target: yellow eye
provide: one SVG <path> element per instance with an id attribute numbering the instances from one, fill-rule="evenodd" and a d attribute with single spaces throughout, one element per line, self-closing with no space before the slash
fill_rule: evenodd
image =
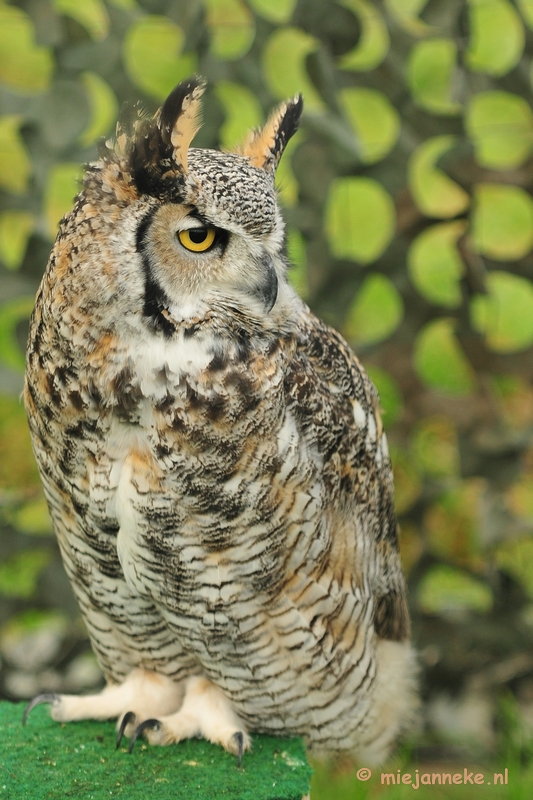
<path id="1" fill-rule="evenodd" d="M 178 232 L 178 238 L 183 247 L 194 252 L 206 252 L 213 244 L 216 236 L 215 229 L 211 227 L 199 227 Z"/>

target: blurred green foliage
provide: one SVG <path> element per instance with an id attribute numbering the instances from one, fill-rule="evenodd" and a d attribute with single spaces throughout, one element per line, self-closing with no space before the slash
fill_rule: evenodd
<path id="1" fill-rule="evenodd" d="M 50 553 L 58 560 L 18 395 L 21 390 L 25 325 L 60 217 L 70 209 L 84 164 L 96 157 L 98 139 L 112 134 L 120 107 L 140 101 L 151 113 L 176 83 L 196 70 L 208 78 L 204 125 L 196 139 L 199 146 L 233 148 L 251 127 L 261 124 L 276 102 L 301 90 L 306 98 L 303 124 L 281 162 L 277 181 L 287 222 L 292 284 L 319 314 L 344 333 L 367 366 L 380 391 L 395 473 L 404 562 L 410 578 L 415 637 L 421 650 L 437 647 L 441 656 L 427 660 L 426 695 L 470 678 L 475 670 L 469 649 L 475 640 L 482 664 L 495 663 L 533 646 L 533 625 L 523 622 L 533 597 L 533 4 L 528 0 L 125 0 L 0 0 L 0 510 L 2 529 L 0 540 L 0 626 L 42 605 L 52 609 Z M 449 642 L 465 642 L 455 647 L 453 665 L 446 655 Z"/>

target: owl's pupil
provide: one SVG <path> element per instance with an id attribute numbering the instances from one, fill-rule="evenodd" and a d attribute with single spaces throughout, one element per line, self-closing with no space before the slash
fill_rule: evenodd
<path id="1" fill-rule="evenodd" d="M 208 232 L 206 228 L 197 228 L 189 230 L 189 236 L 191 241 L 195 244 L 200 244 L 204 242 L 207 236 Z"/>

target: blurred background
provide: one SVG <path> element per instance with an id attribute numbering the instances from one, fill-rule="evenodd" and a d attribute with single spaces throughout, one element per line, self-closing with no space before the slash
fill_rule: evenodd
<path id="1" fill-rule="evenodd" d="M 420 655 L 424 709 L 409 756 L 432 760 L 498 759 L 511 752 L 526 767 L 529 762 L 533 729 L 533 182 L 533 0 L 114 0 L 0 0 L 0 696 L 24 700 L 40 690 L 85 691 L 102 683 L 63 570 L 44 503 L 20 399 L 28 316 L 61 216 L 71 208 L 84 163 L 96 158 L 98 141 L 111 135 L 122 105 L 139 101 L 153 112 L 177 82 L 197 71 L 208 79 L 204 124 L 194 143 L 204 147 L 232 147 L 282 99 L 303 91 L 306 107 L 301 128 L 288 147 L 278 172 L 278 186 L 288 228 L 293 284 L 313 309 L 347 337 L 379 388 L 394 466 L 403 560 L 409 580 L 414 639 Z M 330 796 L 329 778 L 315 796 Z"/>

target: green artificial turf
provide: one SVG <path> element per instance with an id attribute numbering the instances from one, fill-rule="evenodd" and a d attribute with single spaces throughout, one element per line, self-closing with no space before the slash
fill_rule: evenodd
<path id="1" fill-rule="evenodd" d="M 307 762 L 303 740 L 253 735 L 253 750 L 244 754 L 241 768 L 237 768 L 237 759 L 217 746 L 203 740 L 190 740 L 165 747 L 157 747 L 138 740 L 131 756 L 127 751 L 128 739 L 115 751 L 116 730 L 114 722 L 88 721 L 63 724 L 52 721 L 47 706 L 38 706 L 32 712 L 25 727 L 21 725 L 24 704 L 0 703 L 0 800 L 15 798 L 30 798 L 36 800 L 43 798 L 83 798 L 87 800 L 109 800 L 113 798 L 175 800 L 299 800 L 308 793 L 311 770 Z"/>

